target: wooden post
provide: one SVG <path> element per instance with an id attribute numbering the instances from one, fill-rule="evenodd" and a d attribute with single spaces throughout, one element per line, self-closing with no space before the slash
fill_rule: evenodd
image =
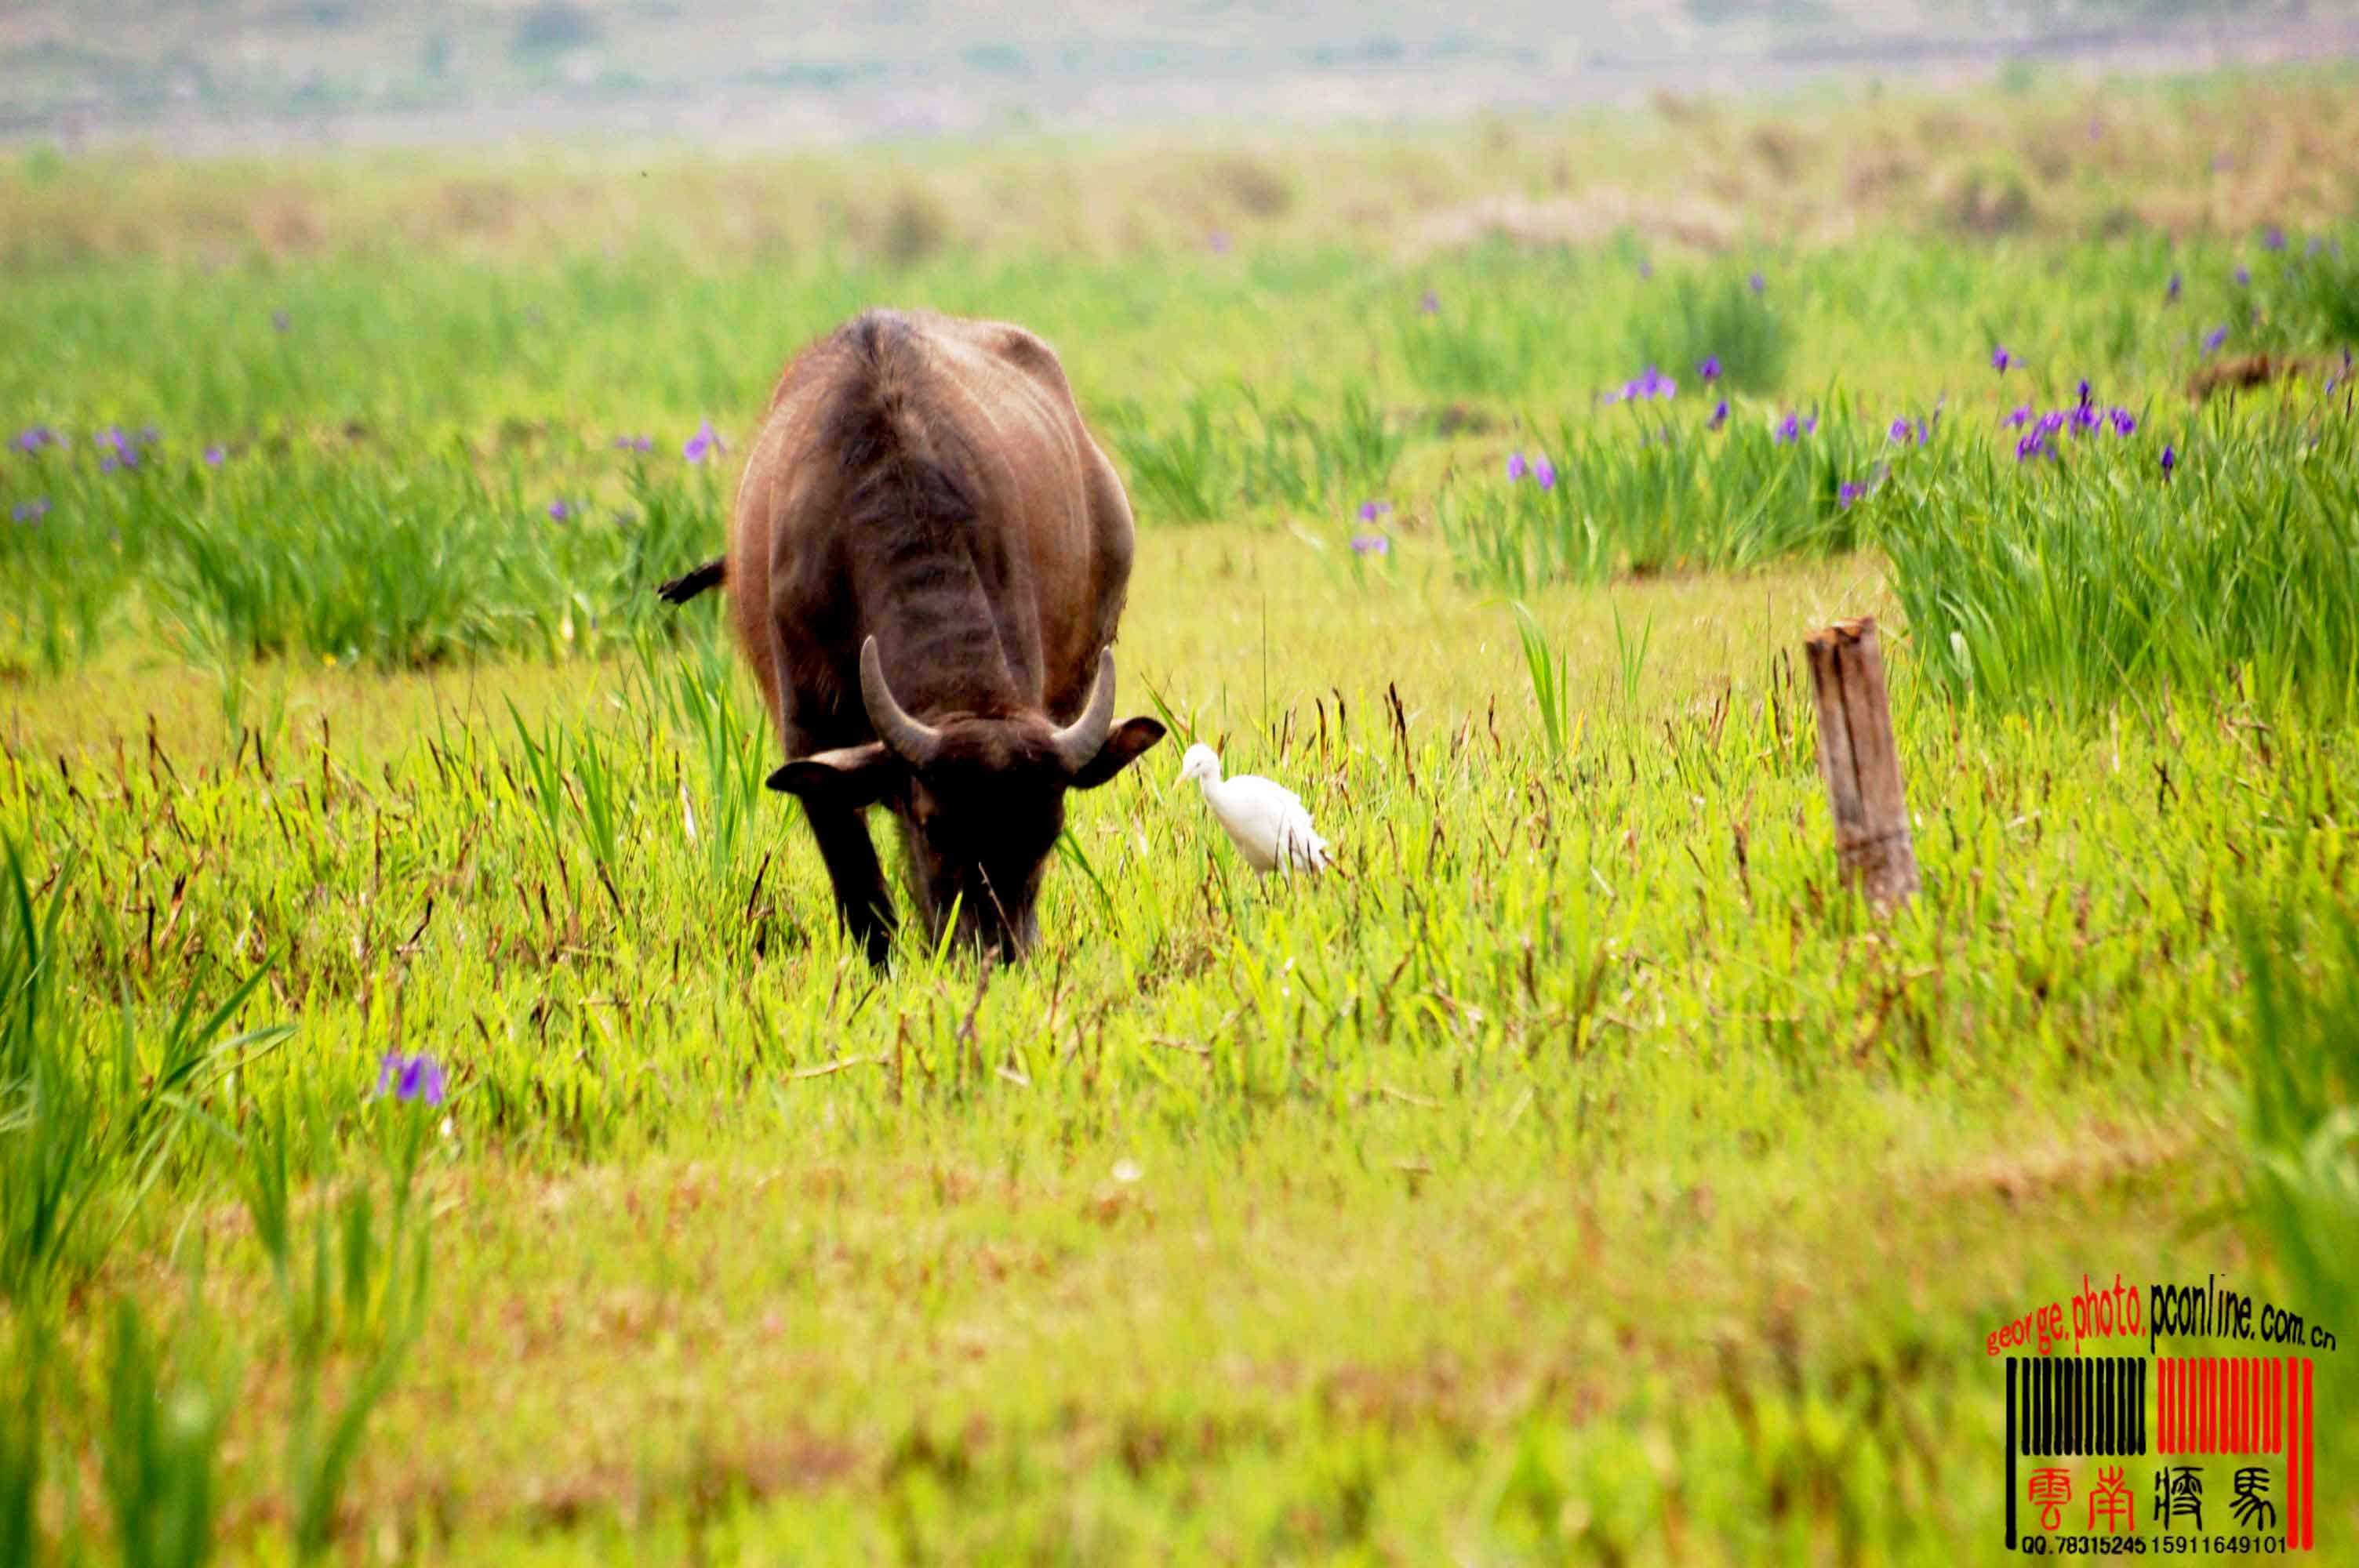
<path id="1" fill-rule="evenodd" d="M 1840 870 L 1845 882 L 1883 904 L 1903 901 L 1920 889 L 1903 785 L 1890 719 L 1883 662 L 1873 618 L 1839 622 L 1807 638 L 1806 650 L 1814 688 L 1820 736 L 1819 761 L 1831 802 Z"/>

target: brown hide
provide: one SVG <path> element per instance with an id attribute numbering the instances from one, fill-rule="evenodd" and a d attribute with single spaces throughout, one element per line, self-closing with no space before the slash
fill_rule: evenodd
<path id="1" fill-rule="evenodd" d="M 1103 783 L 1162 734 L 1151 719 L 1114 726 L 1099 760 L 1078 772 L 1050 766 L 1046 749 L 1084 711 L 1120 619 L 1133 554 L 1133 519 L 1119 479 L 1083 424 L 1054 351 L 1026 330 L 1004 324 L 876 310 L 864 315 L 799 354 L 780 380 L 740 482 L 725 571 L 733 620 L 790 760 L 772 783 L 802 797 L 847 923 L 879 957 L 892 922 L 859 809 L 881 802 L 901 817 L 912 864 L 912 892 L 938 932 L 950 898 L 962 900 L 962 934 L 1016 957 L 1029 943 L 1039 867 L 1061 821 L 1063 790 Z M 939 766 L 901 766 L 878 740 L 860 679 L 862 645 L 873 636 L 888 696 L 907 715 L 949 738 Z"/>

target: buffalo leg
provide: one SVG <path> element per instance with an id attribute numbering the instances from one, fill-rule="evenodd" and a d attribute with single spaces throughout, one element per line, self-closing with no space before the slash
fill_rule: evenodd
<path id="1" fill-rule="evenodd" d="M 880 968 L 886 963 L 897 922 L 884 874 L 861 807 L 846 802 L 806 795 L 798 796 L 832 883 L 840 920 L 848 935 L 861 946 L 871 965 Z M 790 760 L 827 750 L 842 726 L 839 719 L 823 727 L 807 726 L 797 718 L 804 704 L 781 658 L 776 667 L 779 733 L 785 755 Z"/>
<path id="2" fill-rule="evenodd" d="M 860 813 L 804 799 L 801 805 L 832 884 L 839 915 L 848 934 L 862 946 L 872 966 L 883 967 L 897 923 L 877 854 L 865 823 Z"/>

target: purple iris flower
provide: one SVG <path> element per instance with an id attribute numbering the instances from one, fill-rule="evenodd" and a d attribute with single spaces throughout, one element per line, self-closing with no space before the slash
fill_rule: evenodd
<path id="1" fill-rule="evenodd" d="M 2097 410 L 2090 403 L 2082 403 L 2069 415 L 2068 423 L 2075 436 L 2090 433 L 2102 427 L 2104 421 Z"/>
<path id="2" fill-rule="evenodd" d="M 51 427 L 35 426 L 21 432 L 15 438 L 14 444 L 17 449 L 28 454 L 39 451 L 46 447 L 63 445 L 62 439 Z"/>
<path id="3" fill-rule="evenodd" d="M 2053 410 L 2041 416 L 2033 426 L 2034 433 L 2043 437 L 2060 432 L 2065 426 L 2068 416 L 2064 411 Z"/>
<path id="4" fill-rule="evenodd" d="M 2287 236 L 2281 227 L 2272 225 L 2264 236 L 2263 243 L 2265 249 L 2274 252 L 2284 252 L 2288 247 Z"/>
<path id="5" fill-rule="evenodd" d="M 2201 341 L 2203 351 L 2208 354 L 2217 351 L 2224 342 L 2229 330 L 2224 324 L 2216 328 L 2205 335 Z"/>
<path id="6" fill-rule="evenodd" d="M 1419 313 L 1427 315 L 1437 315 L 1440 312 L 1441 305 L 1437 293 L 1430 288 L 1423 293 L 1419 305 Z"/>
<path id="7" fill-rule="evenodd" d="M 2239 287 L 2249 287 L 2251 279 L 2249 267 L 2240 263 L 2234 273 L 2234 281 Z"/>
<path id="8" fill-rule="evenodd" d="M 2084 377 L 2077 384 L 2077 402 L 2084 406 L 2092 402 L 2093 390 L 2090 383 Z"/>
<path id="9" fill-rule="evenodd" d="M 2109 416 L 2115 434 L 2125 438 L 2136 432 L 2137 421 L 2134 414 L 2126 408 L 2115 407 L 2111 410 Z"/>
<path id="10" fill-rule="evenodd" d="M 2159 460 L 2160 469 L 2166 480 L 2170 477 L 2177 465 L 2177 456 L 2174 445 L 2167 443 Z"/>
<path id="11" fill-rule="evenodd" d="M 107 455 L 101 460 L 102 473 L 138 468 L 142 457 L 144 444 L 156 438 L 151 427 L 134 434 L 125 432 L 117 427 L 111 427 L 93 438 L 95 444 L 107 449 Z"/>
<path id="12" fill-rule="evenodd" d="M 2016 449 L 2016 457 L 2018 463 L 2051 454 L 2047 443 L 2047 431 L 2036 427 L 2020 439 Z"/>
<path id="13" fill-rule="evenodd" d="M 1781 422 L 1773 428 L 1773 440 L 1778 443 L 1789 443 L 1797 441 L 1809 429 L 1815 429 L 1815 418 L 1806 427 L 1799 415 L 1789 412 Z"/>
<path id="14" fill-rule="evenodd" d="M 2000 421 L 2005 426 L 2011 428 L 2020 428 L 2031 423 L 2035 416 L 2033 409 L 2027 404 L 2017 407 Z"/>
<path id="15" fill-rule="evenodd" d="M 682 455 L 690 463 L 701 464 L 725 449 L 724 444 L 714 431 L 709 420 L 701 421 L 699 429 L 683 447 Z"/>
<path id="16" fill-rule="evenodd" d="M 1506 460 L 1506 469 L 1507 478 L 1510 482 L 1518 481 L 1524 478 L 1527 469 L 1525 456 L 1519 449 L 1511 453 Z"/>
<path id="17" fill-rule="evenodd" d="M 2166 291 L 2166 303 L 2177 303 L 2180 297 L 2182 290 L 2182 278 L 2180 273 L 2174 272 L 2169 278 Z"/>
<path id="18" fill-rule="evenodd" d="M 39 497 L 16 505 L 12 511 L 13 521 L 19 524 L 35 524 L 47 514 L 50 509 L 50 503 L 47 497 Z"/>
<path id="19" fill-rule="evenodd" d="M 1915 424 L 1905 416 L 1895 417 L 1887 430 L 1888 441 L 1893 444 L 1905 444 L 1913 438 L 1921 438 Z"/>
<path id="20" fill-rule="evenodd" d="M 652 451 L 654 445 L 652 438 L 644 434 L 621 436 L 614 438 L 613 445 L 615 449 L 643 454 Z"/>
<path id="21" fill-rule="evenodd" d="M 1724 398 L 1718 401 L 1712 416 L 1707 423 L 1707 428 L 1718 431 L 1725 423 L 1729 415 L 1729 404 Z"/>
<path id="22" fill-rule="evenodd" d="M 224 462 L 227 455 L 224 449 L 217 445 L 207 447 L 202 453 L 202 460 L 209 467 L 221 467 Z"/>
<path id="23" fill-rule="evenodd" d="M 1760 271 L 1754 271 L 1749 275 L 1748 285 L 1752 292 L 1758 296 L 1766 291 L 1766 278 Z"/>
<path id="24" fill-rule="evenodd" d="M 1854 481 L 1846 481 L 1839 486 L 1837 496 L 1839 508 L 1847 509 L 1856 501 L 1866 493 L 1867 488 L 1865 484 Z"/>
<path id="25" fill-rule="evenodd" d="M 1994 348 L 1991 357 L 1991 364 L 1995 371 L 2003 375 L 2014 362 L 2012 356 L 2006 348 L 2002 345 Z"/>
<path id="26" fill-rule="evenodd" d="M 563 499 L 560 498 L 551 501 L 548 505 L 547 514 L 552 521 L 562 522 L 571 519 L 576 514 L 575 508 Z"/>
<path id="27" fill-rule="evenodd" d="M 442 1067 L 425 1053 L 406 1055 L 397 1051 L 386 1053 L 381 1061 L 376 1092 L 381 1096 L 389 1093 L 402 1102 L 420 1102 L 429 1106 L 441 1106 L 446 1097 L 446 1080 Z"/>
<path id="28" fill-rule="evenodd" d="M 1358 509 L 1358 518 L 1364 522 L 1374 522 L 1393 509 L 1388 502 L 1371 500 L 1363 503 Z"/>
<path id="29" fill-rule="evenodd" d="M 1717 382 L 1723 374 L 1723 366 L 1716 355 L 1708 355 L 1697 367 L 1700 379 L 1707 384 Z"/>
<path id="30" fill-rule="evenodd" d="M 1614 395 L 1614 400 L 1623 402 L 1667 399 L 1676 395 L 1678 383 L 1672 378 L 1662 374 L 1657 366 L 1648 365 L 1639 377 L 1625 384 Z"/>
<path id="31" fill-rule="evenodd" d="M 1551 490 L 1556 482 L 1557 474 L 1552 463 L 1547 457 L 1542 456 L 1535 460 L 1532 470 L 1534 479 L 1541 490 Z"/>
<path id="32" fill-rule="evenodd" d="M 1384 534 L 1372 532 L 1354 535 L 1351 541 L 1351 547 L 1356 556 L 1389 556 L 1390 541 Z"/>

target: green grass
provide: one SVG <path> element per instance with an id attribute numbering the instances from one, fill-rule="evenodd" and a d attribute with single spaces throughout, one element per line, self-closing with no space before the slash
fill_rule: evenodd
<path id="1" fill-rule="evenodd" d="M 1716 364 L 1724 390 L 1739 390 L 1760 395 L 1774 395 L 1782 385 L 1791 345 L 1784 316 L 1767 300 L 1766 276 L 1759 289 L 1730 270 L 1708 277 L 1689 273 L 1673 280 L 1668 303 L 1660 303 L 1632 322 L 1632 360 L 1639 364 L 1667 367 L 1675 378 L 1687 377 L 1709 361 Z"/>
<path id="2" fill-rule="evenodd" d="M 2359 490 L 2348 392 L 2321 398 L 2303 387 L 2277 418 L 2256 429 L 2220 419 L 2180 421 L 2169 474 L 2160 466 L 2167 436 L 2057 438 L 2054 456 L 2024 461 L 1989 452 L 1954 465 L 1908 464 L 1886 494 L 1863 503 L 1892 558 L 1894 579 L 1927 674 L 1958 698 L 2017 708 L 2060 706 L 2092 713 L 2125 701 L 2232 687 L 2255 692 L 2271 710 L 2292 708 L 2347 715 L 2359 695 L 2359 626 L 2346 611 L 2359 598 Z"/>
<path id="3" fill-rule="evenodd" d="M 13 405 L 65 439 L 0 469 L 0 505 L 48 509 L 0 535 L 0 665 L 55 672 L 126 636 L 214 661 L 288 652 L 407 665 L 466 655 L 601 652 L 648 617 L 644 587 L 718 544 L 722 492 L 676 455 L 703 419 L 740 440 L 785 351 L 876 297 L 1018 317 L 1085 351 L 1069 356 L 1148 524 L 1241 520 L 1306 525 L 1341 543 L 1363 502 L 1396 502 L 1406 525 L 1439 524 L 1472 583 L 1518 591 L 1534 582 L 1751 567 L 1787 556 L 1853 549 L 1869 537 L 1841 487 L 1954 464 L 1888 449 L 1887 425 L 1940 416 L 1943 452 L 2007 452 L 1997 419 L 2017 398 L 2062 402 L 2083 375 L 2149 411 L 2140 454 L 2180 434 L 2192 471 L 2236 466 L 2246 441 L 2310 439 L 2335 407 L 2315 392 L 2337 369 L 2326 305 L 2274 291 L 2273 277 L 2321 272 L 2332 256 L 2260 253 L 2258 335 L 2304 346 L 2309 424 L 2165 420 L 2171 384 L 2207 361 L 2194 331 L 2235 287 L 2228 251 L 2111 244 L 1964 257 L 1890 239 L 1845 254 L 1765 260 L 1777 333 L 1819 390 L 1774 399 L 1732 390 L 1728 428 L 1706 429 L 1718 394 L 1675 361 L 1676 399 L 1617 405 L 1606 395 L 1640 369 L 1610 328 L 1655 292 L 1674 302 L 1734 289 L 1724 365 L 1738 383 L 1759 301 L 1725 263 L 1669 265 L 1650 279 L 1607 255 L 1520 258 L 1489 248 L 1420 267 L 1440 307 L 1428 314 L 1404 278 L 1328 254 L 1224 264 L 941 263 L 907 274 L 681 270 L 653 256 L 458 271 L 430 279 L 358 264 L 161 276 L 143 263 L 30 278 L 27 319 L 49 324 L 5 361 Z M 1567 475 L 1552 493 L 1491 483 L 1509 449 L 1529 449 Z M 136 470 L 103 472 L 104 430 L 158 432 Z M 1971 503 L 1937 485 L 1944 504 L 1989 505 L 2039 487 L 1994 483 Z M 1806 439 L 1781 444 L 1769 430 L 1789 413 L 1820 419 Z M 1510 376 L 1467 382 L 1446 368 L 1452 353 Z M 2022 367 L 1999 379 L 1984 362 L 2002 341 Z M 2061 268 L 2086 281 L 2065 290 L 2033 282 Z M 2164 292 L 2173 273 L 2196 280 L 2176 304 Z M 618 436 L 647 436 L 652 453 L 616 449 Z"/>
<path id="4" fill-rule="evenodd" d="M 1643 246 L 1395 252 L 1282 227 L 1234 255 L 953 244 L 897 269 L 850 253 L 775 266 L 653 246 L 293 254 L 210 272 L 163 254 L 55 266 L 16 242 L 0 393 L 72 444 L 6 455 L 0 567 L 0 1560 L 780 1561 L 1976 1561 L 1996 1550 L 2001 1397 L 1983 1336 L 2090 1273 L 2170 1282 L 2224 1272 L 2348 1334 L 2353 1282 L 2316 1237 L 2349 1215 L 2354 947 L 2352 416 L 2326 305 L 2285 303 L 2256 242 L 2041 232 L 1966 247 L 1896 217 L 1849 243 L 1637 258 Z M 664 611 L 647 589 L 715 546 L 733 470 L 779 361 L 802 337 L 878 298 L 1006 315 L 1048 331 L 1130 481 L 1143 526 L 1120 652 L 1124 710 L 1167 713 L 1173 742 L 1073 807 L 1027 967 L 994 974 L 908 937 L 880 977 L 842 938 L 716 601 Z M 1881 616 L 1925 895 L 1881 916 L 1841 891 L 1797 643 L 1810 627 Z M 1688 365 L 1670 401 L 1610 405 L 1649 322 L 1705 321 L 1758 265 L 1786 369 L 1718 428 Z M 1195 739 L 1300 791 L 1342 864 L 1319 883 L 1257 882 L 1171 772 Z M 2245 258 L 2294 376 L 2196 411 L 2182 390 Z M 2083 374 L 2143 422 L 2018 465 L 2007 410 L 2070 403 Z M 146 202 L 205 204 L 259 175 L 144 174 L 114 221 L 173 233 Z M 386 1055 L 430 1054 L 451 1083 L 439 1108 L 379 1092 Z M 136 468 L 102 471 L 94 430 L 158 427 Z M 1142 168 L 1116 149 L 1068 151 L 1067 186 Z M 708 417 L 734 451 L 701 468 L 678 452 Z M 2327 1487 L 2321 1541 L 2359 1530 L 2351 1495 Z M 1550 456 L 1554 487 L 1504 477 L 1509 451 Z M 351 211 L 419 177 L 365 168 Z"/>
<path id="5" fill-rule="evenodd" d="M 1548 582 L 1596 583 L 1669 572 L 1750 569 L 1776 560 L 1837 554 L 1857 549 L 1871 538 L 1843 488 L 1855 477 L 1865 481 L 1890 454 L 1883 432 L 1864 428 L 1843 395 L 1799 409 L 1718 399 L 1708 386 L 1684 400 L 1632 402 L 1601 422 L 1570 417 L 1526 458 L 1534 464 L 1544 455 L 1552 465 L 1552 481 L 1545 486 L 1533 475 L 1462 488 L 1441 516 L 1461 575 L 1469 584 L 1518 591 Z"/>

